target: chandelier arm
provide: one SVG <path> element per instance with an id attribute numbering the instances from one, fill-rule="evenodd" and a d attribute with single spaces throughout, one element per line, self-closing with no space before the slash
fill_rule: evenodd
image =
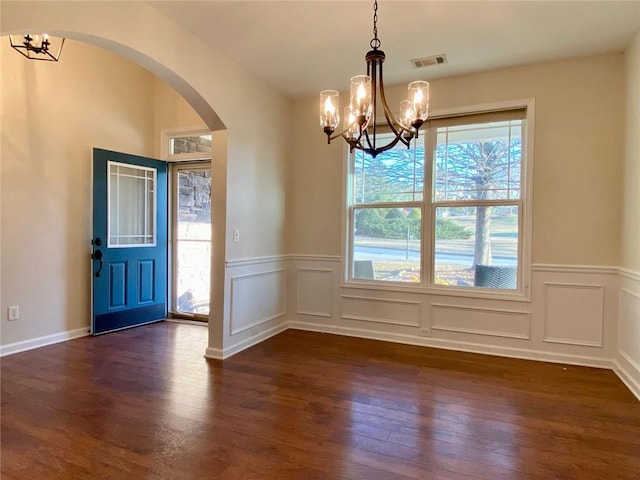
<path id="1" fill-rule="evenodd" d="M 409 129 L 405 128 L 402 124 L 398 122 L 390 111 L 391 110 L 385 107 L 385 117 L 389 126 L 395 137 L 399 139 L 400 142 L 408 148 L 410 148 L 410 143 L 413 138 L 417 138 L 417 131 L 415 132 Z M 386 107 L 386 103 L 383 105 Z M 396 131 L 396 125 L 398 128 Z"/>
<path id="2" fill-rule="evenodd" d="M 350 139 L 344 135 L 343 136 L 344 140 L 349 144 L 350 148 L 350 153 L 352 153 L 354 149 L 362 149 L 359 143 L 359 140 L 354 140 Z"/>
<path id="3" fill-rule="evenodd" d="M 401 136 L 400 134 L 394 134 L 395 138 L 390 142 L 390 146 L 386 145 L 382 147 L 376 147 L 376 140 L 375 127 L 373 134 L 372 132 L 373 142 L 371 139 L 368 130 L 364 130 L 364 134 L 367 146 L 365 146 L 359 141 L 360 147 L 358 147 L 368 153 L 372 152 L 376 152 L 375 156 L 380 153 L 393 147 Z"/>
<path id="4" fill-rule="evenodd" d="M 405 132 L 413 134 L 413 132 L 402 125 L 395 117 L 388 106 L 385 95 L 384 90 L 383 76 L 382 72 L 382 68 L 380 68 L 380 77 L 379 81 L 380 85 L 380 95 L 382 102 L 383 109 L 387 122 L 390 127 L 392 131 L 396 136 L 401 135 Z M 400 128 L 396 131 L 396 126 Z"/>
<path id="5" fill-rule="evenodd" d="M 364 130 L 359 133 L 358 138 L 350 138 L 345 135 L 343 137 L 351 147 L 350 150 L 352 153 L 354 149 L 365 151 L 365 152 L 371 150 L 364 146 L 363 141 L 363 136 L 365 139 L 368 131 Z"/>
<path id="6" fill-rule="evenodd" d="M 328 137 L 328 143 L 329 143 L 337 138 L 341 136 L 346 139 L 347 138 L 345 134 L 349 129 L 349 127 L 346 128 L 340 132 L 333 134 L 334 135 L 329 134 Z"/>
<path id="7" fill-rule="evenodd" d="M 365 133 L 367 143 L 367 147 L 362 146 L 356 147 L 363 150 L 368 153 L 375 151 L 376 155 L 373 155 L 375 157 L 378 154 L 391 148 L 392 148 L 399 142 L 408 148 L 410 147 L 410 142 L 411 138 L 407 139 L 403 136 L 403 130 L 397 131 L 393 130 L 394 138 L 386 145 L 382 147 L 374 147 L 371 142 L 367 131 Z M 375 144 L 375 137 L 374 139 L 374 146 Z"/>
<path id="8" fill-rule="evenodd" d="M 413 132 L 402 125 L 395 117 L 388 106 L 384 92 L 383 69 L 384 53 L 381 51 L 376 52 L 372 51 L 367 56 L 367 71 L 372 80 L 372 98 L 373 110 L 369 120 L 363 129 L 366 143 L 366 148 L 360 141 L 356 147 L 374 156 L 392 148 L 399 142 L 409 148 L 410 143 L 410 138 L 404 138 L 403 134 L 408 134 L 413 136 Z M 377 133 L 377 124 L 375 115 L 377 107 L 377 99 L 378 89 L 382 104 L 384 116 L 387 124 L 394 136 L 393 140 L 383 147 L 378 147 L 376 143 Z M 369 135 L 368 125 L 372 124 L 372 134 Z"/>
<path id="9" fill-rule="evenodd" d="M 348 126 L 341 131 L 333 134 L 329 133 L 328 136 L 328 143 L 329 143 L 339 137 L 344 138 L 352 147 L 356 148 L 360 143 L 363 133 L 361 132 L 355 140 L 350 139 L 346 135 L 351 126 Z"/>
<path id="10" fill-rule="evenodd" d="M 16 46 L 12 47 L 22 55 L 28 59 L 32 59 L 29 55 L 23 52 L 22 49 L 25 47 Z"/>
<path id="11" fill-rule="evenodd" d="M 381 69 L 381 62 L 379 58 L 374 56 L 369 59 L 367 63 L 371 62 L 371 76 L 372 90 L 371 94 L 372 98 L 372 112 L 370 117 L 370 121 L 372 125 L 372 130 L 373 144 L 369 136 L 367 127 L 366 134 L 366 139 L 368 146 L 374 150 L 376 149 L 377 111 L 377 104 L 378 74 L 378 70 Z"/>
<path id="12" fill-rule="evenodd" d="M 374 158 L 379 154 L 385 151 L 389 150 L 395 146 L 402 138 L 401 136 L 397 136 L 388 144 L 382 147 L 379 147 L 375 149 L 362 148 L 362 150 L 366 153 L 370 155 Z"/>

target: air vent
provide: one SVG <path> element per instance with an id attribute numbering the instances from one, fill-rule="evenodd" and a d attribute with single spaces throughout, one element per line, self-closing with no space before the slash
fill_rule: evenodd
<path id="1" fill-rule="evenodd" d="M 411 62 L 414 68 L 421 68 L 429 66 L 443 64 L 447 63 L 447 59 L 445 54 L 442 54 L 429 57 L 425 57 L 417 59 L 412 59 Z"/>

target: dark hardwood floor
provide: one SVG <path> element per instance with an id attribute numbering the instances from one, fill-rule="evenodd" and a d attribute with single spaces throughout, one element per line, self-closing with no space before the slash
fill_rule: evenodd
<path id="1" fill-rule="evenodd" d="M 1 470 L 3 479 L 301 479 L 439 479 L 581 479 L 640 479 L 640 403 L 611 371 L 516 360 L 289 330 L 224 362 L 204 360 L 207 328 L 166 322 L 93 338 L 89 337 L 9 356 L 1 360 Z"/>

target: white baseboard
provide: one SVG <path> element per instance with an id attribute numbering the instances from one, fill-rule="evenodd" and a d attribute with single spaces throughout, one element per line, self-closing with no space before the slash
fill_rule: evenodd
<path id="1" fill-rule="evenodd" d="M 225 348 L 223 350 L 211 348 L 207 348 L 204 356 L 207 358 L 221 360 L 227 359 L 232 356 L 284 331 L 288 329 L 288 323 L 284 322 L 264 331 L 243 340 L 235 344 Z"/>
<path id="2" fill-rule="evenodd" d="M 14 343 L 0 346 L 0 357 L 26 351 L 45 346 L 70 340 L 90 335 L 90 326 L 59 333 Z"/>
<path id="3" fill-rule="evenodd" d="M 619 378 L 636 397 L 640 401 L 640 382 L 636 379 L 640 379 L 640 370 L 637 369 L 634 364 L 629 362 L 623 357 L 619 357 L 613 361 L 613 369 Z M 635 375 L 630 374 L 635 370 Z"/>
<path id="4" fill-rule="evenodd" d="M 204 357 L 210 359 L 218 360 L 222 360 L 223 358 L 223 352 L 221 349 L 208 347 L 205 352 Z"/>
<path id="5" fill-rule="evenodd" d="M 612 360 L 594 357 L 564 354 L 508 347 L 492 346 L 467 342 L 462 342 L 383 332 L 335 326 L 329 326 L 300 322 L 289 322 L 289 328 L 316 332 L 336 334 L 346 336 L 428 347 L 513 358 L 601 368 L 612 369 L 613 364 Z"/>

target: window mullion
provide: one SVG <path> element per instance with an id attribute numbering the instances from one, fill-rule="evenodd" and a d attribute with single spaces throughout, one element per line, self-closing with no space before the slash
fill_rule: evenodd
<path id="1" fill-rule="evenodd" d="M 401 202 L 367 203 L 354 203 L 352 206 L 359 209 L 366 208 L 403 208 L 420 208 L 424 202 L 408 201 L 406 202 Z"/>
<path id="2" fill-rule="evenodd" d="M 433 202 L 434 205 L 438 207 L 466 207 L 489 206 L 515 206 L 519 204 L 519 200 L 511 199 L 495 199 L 485 200 L 480 199 L 476 200 L 450 201 L 441 201 Z"/>
<path id="3" fill-rule="evenodd" d="M 422 264 L 422 268 L 424 272 L 423 279 L 423 283 L 429 286 L 433 284 L 433 271 L 434 239 L 435 233 L 434 222 L 435 216 L 433 199 L 434 177 L 433 175 L 435 158 L 436 132 L 435 128 L 429 127 L 426 131 L 424 136 L 425 148 L 424 184 L 422 234 L 422 249 L 423 253 Z"/>

